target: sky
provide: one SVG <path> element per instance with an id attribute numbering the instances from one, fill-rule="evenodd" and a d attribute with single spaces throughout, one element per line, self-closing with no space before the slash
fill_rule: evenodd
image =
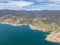
<path id="1" fill-rule="evenodd" d="M 17 10 L 60 10 L 60 0 L 0 0 L 0 10 L 4 9 Z"/>

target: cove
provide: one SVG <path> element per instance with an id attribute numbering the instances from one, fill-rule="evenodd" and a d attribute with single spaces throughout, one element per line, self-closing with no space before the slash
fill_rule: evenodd
<path id="1" fill-rule="evenodd" d="M 28 25 L 16 26 L 14 26 L 6 24 L 0 24 L 0 45 L 60 45 L 60 44 L 54 42 L 50 42 L 46 40 L 45 41 L 46 36 L 50 34 L 50 32 L 45 32 L 37 30 L 35 30 L 31 29 Z M 52 36 L 52 38 L 53 38 L 53 37 Z"/>

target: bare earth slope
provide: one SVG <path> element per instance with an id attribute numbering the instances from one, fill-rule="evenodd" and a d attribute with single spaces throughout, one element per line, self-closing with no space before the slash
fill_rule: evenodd
<path id="1" fill-rule="evenodd" d="M 52 33 L 51 34 L 47 36 L 46 40 L 47 40 L 55 42 L 60 42 L 60 35 L 59 37 L 60 31 L 60 10 L 50 10 L 36 11 L 31 11 L 19 10 L 21 11 L 13 10 L 0 10 L 0 23 L 4 24 L 8 24 L 16 26 L 23 25 L 29 25 L 32 29 L 36 29 L 44 31 L 52 31 Z M 55 38 L 52 38 L 53 37 Z"/>

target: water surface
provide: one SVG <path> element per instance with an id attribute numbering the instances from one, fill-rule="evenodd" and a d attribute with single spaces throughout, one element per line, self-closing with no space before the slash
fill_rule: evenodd
<path id="1" fill-rule="evenodd" d="M 0 45 L 60 45 L 60 44 L 52 42 L 46 41 L 45 39 L 48 34 L 50 34 L 50 32 L 45 32 L 37 30 L 32 30 L 28 25 L 26 26 L 22 25 L 24 26 L 15 26 L 4 24 L 0 24 Z"/>

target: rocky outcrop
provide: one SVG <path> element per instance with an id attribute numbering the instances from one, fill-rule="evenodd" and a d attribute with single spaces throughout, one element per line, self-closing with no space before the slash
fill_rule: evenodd
<path id="1" fill-rule="evenodd" d="M 46 40 L 54 42 L 60 42 L 60 32 L 57 33 L 53 32 L 47 36 L 46 39 Z"/>

